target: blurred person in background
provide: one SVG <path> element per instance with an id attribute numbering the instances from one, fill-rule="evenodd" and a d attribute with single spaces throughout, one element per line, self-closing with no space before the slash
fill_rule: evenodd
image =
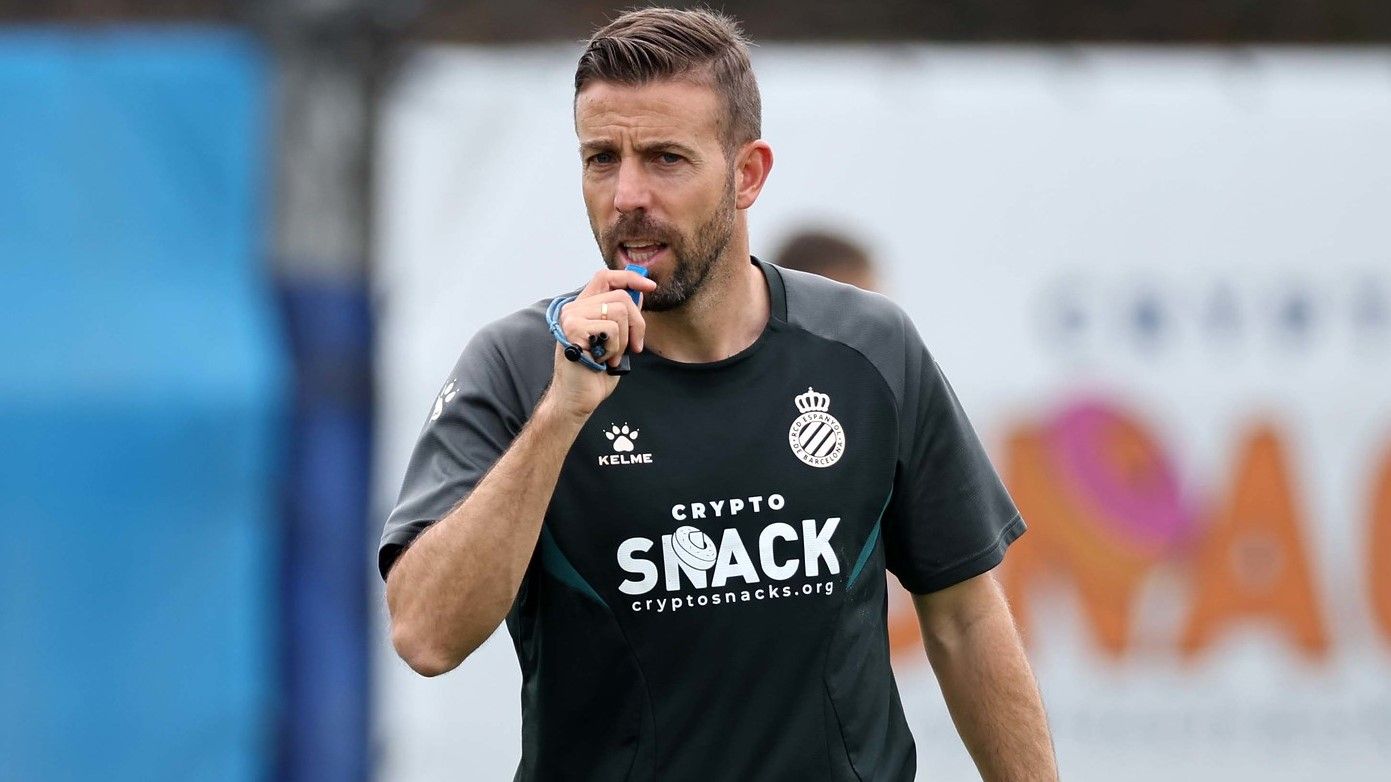
<path id="1" fill-rule="evenodd" d="M 777 266 L 818 275 L 870 291 L 878 291 L 880 283 L 875 266 L 866 250 L 853 240 L 845 236 L 828 230 L 809 229 L 797 232 L 785 242 L 774 261 Z"/>
<path id="2" fill-rule="evenodd" d="M 574 107 L 588 217 L 606 264 L 575 296 L 537 304 L 485 327 L 468 345 L 431 411 L 379 547 L 395 648 L 413 669 L 431 677 L 455 668 L 506 619 L 523 672 L 523 752 L 517 779 L 914 779 L 916 755 L 889 664 L 885 610 L 886 566 L 912 591 L 928 654 L 955 722 L 984 779 L 1051 780 L 1057 773 L 1041 698 L 992 570 L 1025 527 L 945 379 L 905 315 L 886 300 L 751 258 L 746 215 L 772 169 L 772 149 L 760 137 L 760 99 L 743 37 L 734 21 L 714 12 L 646 9 L 627 12 L 592 36 L 576 72 Z M 589 348 L 585 363 L 564 354 L 557 343 Z M 601 372 L 627 357 L 631 375 Z"/>

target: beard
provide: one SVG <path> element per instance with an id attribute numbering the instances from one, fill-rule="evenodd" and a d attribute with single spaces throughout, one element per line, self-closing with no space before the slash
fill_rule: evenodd
<path id="1" fill-rule="evenodd" d="M 623 214 L 611 228 L 596 235 L 607 267 L 620 271 L 624 266 L 619 257 L 619 244 L 632 238 L 649 238 L 665 244 L 672 254 L 673 266 L 669 279 L 659 282 L 657 290 L 643 295 L 643 310 L 659 312 L 674 310 L 686 304 L 700 291 L 733 236 L 735 212 L 735 197 L 732 172 L 721 201 L 708 218 L 687 235 L 669 224 L 653 219 L 644 211 Z"/>

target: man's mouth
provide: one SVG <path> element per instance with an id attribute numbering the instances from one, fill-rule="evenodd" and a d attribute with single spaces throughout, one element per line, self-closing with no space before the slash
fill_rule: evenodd
<path id="1" fill-rule="evenodd" d="M 668 246 L 663 243 L 652 241 L 638 240 L 620 243 L 619 250 L 624 262 L 644 266 L 652 262 Z"/>

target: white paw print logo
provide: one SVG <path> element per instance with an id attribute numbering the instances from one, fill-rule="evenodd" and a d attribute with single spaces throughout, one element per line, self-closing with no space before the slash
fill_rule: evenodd
<path id="1" fill-rule="evenodd" d="M 432 408 L 430 419 L 432 422 L 438 420 L 442 415 L 445 405 L 449 403 L 457 394 L 457 387 L 455 379 L 451 379 L 444 387 L 436 399 Z"/>
<path id="2" fill-rule="evenodd" d="M 614 452 L 632 452 L 635 448 L 633 441 L 639 437 L 639 429 L 630 429 L 627 422 L 620 427 L 616 425 L 611 425 L 610 429 L 604 432 L 606 438 L 612 442 Z"/>

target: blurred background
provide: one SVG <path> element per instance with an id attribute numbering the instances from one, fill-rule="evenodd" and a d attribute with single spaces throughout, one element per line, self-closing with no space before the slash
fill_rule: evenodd
<path id="1" fill-rule="evenodd" d="M 0 0 L 0 648 L 0 780 L 508 780 L 520 752 L 518 668 L 504 632 L 446 677 L 419 679 L 390 652 L 374 549 L 415 437 L 465 340 L 487 320 L 574 286 L 600 264 L 582 212 L 570 114 L 571 78 L 582 39 L 618 9 L 595 2 Z M 720 3 L 751 32 L 776 168 L 751 216 L 754 254 L 882 290 L 907 309 L 955 386 L 1031 527 L 1001 568 L 1044 693 L 1065 780 L 1384 780 L 1391 777 L 1391 8 L 1384 0 L 769 1 Z M 922 651 L 906 596 L 896 590 L 890 610 L 895 669 L 918 743 L 921 780 L 973 779 Z"/>

